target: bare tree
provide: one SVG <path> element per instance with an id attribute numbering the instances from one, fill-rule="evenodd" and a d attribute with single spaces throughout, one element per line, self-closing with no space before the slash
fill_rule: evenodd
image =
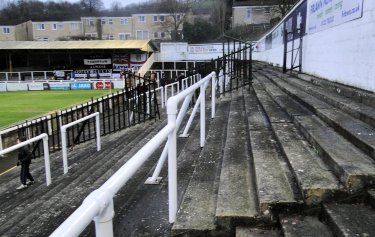
<path id="1" fill-rule="evenodd" d="M 297 1 L 298 0 L 279 0 L 278 9 L 278 10 L 281 15 L 281 17 L 285 16 L 288 11 L 292 8 Z"/>
<path id="2" fill-rule="evenodd" d="M 95 12 L 96 12 L 100 11 L 103 7 L 104 6 L 102 1 L 100 0 L 81 0 L 80 3 L 83 8 L 91 14 Z"/>
<path id="3" fill-rule="evenodd" d="M 174 42 L 182 39 L 182 35 L 181 26 L 186 20 L 190 11 L 191 11 L 193 5 L 199 1 L 197 0 L 160 0 L 159 11 L 168 15 L 161 23 L 161 26 L 163 30 L 171 34 L 171 38 Z"/>

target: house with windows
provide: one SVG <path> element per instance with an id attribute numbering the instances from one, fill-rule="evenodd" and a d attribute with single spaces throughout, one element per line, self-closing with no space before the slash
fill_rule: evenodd
<path id="1" fill-rule="evenodd" d="M 279 2 L 281 1 L 275 0 L 235 0 L 233 4 L 233 11 L 232 26 L 251 25 L 255 28 L 263 28 L 265 29 L 270 27 L 271 20 L 282 16 L 279 10 Z"/>
<path id="2" fill-rule="evenodd" d="M 16 40 L 15 37 L 15 26 L 0 26 L 0 41 L 12 41 Z"/>
<path id="3" fill-rule="evenodd" d="M 134 14 L 130 16 L 110 17 L 82 17 L 80 21 L 28 21 L 15 26 L 0 26 L 2 31 L 0 37 L 0 41 L 45 41 L 68 40 L 74 38 L 81 38 L 85 37 L 94 39 L 113 40 L 167 40 L 171 39 L 172 32 L 174 31 L 173 22 L 182 20 L 180 14 L 175 15 L 155 13 L 156 14 Z M 182 23 L 177 31 L 182 32 Z"/>
<path id="4" fill-rule="evenodd" d="M 53 21 L 49 21 L 47 22 L 32 22 L 33 40 L 38 41 L 55 41 L 61 39 L 69 39 L 74 36 L 78 36 L 82 35 L 82 22 L 80 21 L 64 21 L 58 22 Z"/>

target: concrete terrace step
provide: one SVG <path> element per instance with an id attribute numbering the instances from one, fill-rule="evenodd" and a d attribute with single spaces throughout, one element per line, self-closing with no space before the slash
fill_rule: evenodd
<path id="1" fill-rule="evenodd" d="M 375 160 L 375 127 L 371 126 L 340 111 L 341 110 L 336 109 L 322 101 L 303 91 L 299 88 L 292 86 L 280 79 L 278 79 L 271 75 L 271 80 L 276 84 L 283 90 L 312 111 L 331 126 L 342 135 L 351 141 L 358 147 Z"/>
<path id="2" fill-rule="evenodd" d="M 146 178 L 152 176 L 154 170 L 156 165 L 156 159 L 150 158 L 155 160 L 154 164 L 151 162 L 143 168 L 142 174 L 131 180 L 127 184 L 115 198 L 116 213 L 115 224 L 115 236 L 169 236 L 171 226 L 168 220 L 168 177 L 167 164 L 165 164 L 160 174 L 163 179 L 159 185 L 144 185 L 143 182 Z M 190 131 L 190 136 L 187 138 L 178 138 L 177 143 L 177 148 L 178 156 L 177 160 L 178 172 L 178 202 L 180 203 L 184 194 L 198 158 L 201 151 L 199 138 L 200 134 L 199 116 L 196 116 L 192 124 Z M 206 119 L 207 125 L 209 127 L 211 118 L 207 115 Z M 156 153 L 156 158 L 159 158 L 161 150 Z M 95 233 L 91 233 L 86 236 L 91 236 Z"/>
<path id="3" fill-rule="evenodd" d="M 238 223 L 245 223 L 255 219 L 258 214 L 256 191 L 253 178 L 250 173 L 250 160 L 247 129 L 244 113 L 242 92 L 232 92 L 233 98 L 231 104 L 231 110 L 229 114 L 227 133 L 227 138 L 225 146 L 221 171 L 217 202 L 216 214 L 218 225 L 228 229 Z"/>
<path id="4" fill-rule="evenodd" d="M 283 236 L 281 235 L 279 230 L 266 230 L 257 228 L 241 227 L 237 227 L 236 230 L 236 237 L 279 237 Z"/>
<path id="5" fill-rule="evenodd" d="M 331 105 L 344 111 L 354 117 L 361 120 L 366 123 L 374 127 L 375 127 L 375 111 L 374 107 L 369 106 L 365 104 L 359 103 L 349 98 L 343 96 L 334 92 L 325 91 L 324 88 L 305 81 L 288 76 L 279 72 L 271 71 L 270 72 L 282 79 L 288 80 L 288 83 L 292 83 L 295 86 L 318 98 L 323 100 Z"/>
<path id="6" fill-rule="evenodd" d="M 294 108 L 291 108 L 285 104 L 282 96 L 276 96 L 283 93 L 280 88 L 273 84 L 270 84 L 267 78 L 259 76 L 257 80 L 265 87 L 265 89 L 274 100 L 281 107 L 292 117 L 294 122 L 307 139 L 320 153 L 325 162 L 345 186 L 350 191 L 355 191 L 368 185 L 373 185 L 374 179 L 374 163 L 371 158 L 362 152 L 343 137 L 337 133 L 331 128 L 317 117 L 312 115 L 311 112 L 304 114 L 295 112 L 297 108 L 304 109 L 302 105 L 294 101 Z"/>
<path id="7" fill-rule="evenodd" d="M 309 145 L 307 141 L 301 136 L 293 123 L 291 123 L 291 118 L 285 114 L 281 108 L 270 98 L 264 90 L 260 89 L 255 89 L 256 94 L 263 108 L 268 116 L 277 139 L 286 157 L 301 190 L 302 190 L 305 203 L 309 205 L 318 203 L 329 198 L 336 193 L 340 189 L 340 185 L 337 179 L 329 170 L 321 159 Z"/>
<path id="8" fill-rule="evenodd" d="M 354 100 L 360 103 L 362 103 L 372 107 L 375 108 L 375 94 L 372 92 L 365 91 L 360 89 L 333 82 L 306 74 L 302 74 L 300 73 L 295 76 L 301 79 L 312 83 L 313 84 L 321 87 L 332 92 L 339 94 Z"/>
<path id="9" fill-rule="evenodd" d="M 85 180 L 88 178 L 94 182 L 96 178 L 100 176 L 100 167 L 105 165 L 102 161 L 109 163 L 113 163 L 114 160 L 117 161 L 119 156 L 116 156 L 116 151 L 105 152 L 105 148 L 97 156 L 91 157 L 95 159 L 89 160 L 85 166 L 74 166 L 74 170 L 70 170 L 69 175 L 62 176 L 60 180 L 49 187 L 45 187 L 40 190 L 31 190 L 34 194 L 35 198 L 30 198 L 28 202 L 24 203 L 17 203 L 22 210 L 15 213 L 12 218 L 6 217 L 7 221 L 12 229 L 8 230 L 12 233 L 18 233 L 16 232 L 23 229 L 19 227 L 23 225 L 29 226 L 28 221 L 34 220 L 30 217 L 37 218 L 44 218 L 44 221 L 38 222 L 38 224 L 42 223 L 47 224 L 53 222 L 53 217 L 58 218 L 58 223 L 61 223 L 61 218 L 64 218 L 58 215 L 59 212 L 69 211 L 73 211 L 74 207 L 82 201 L 82 199 L 88 193 L 96 187 L 82 187 L 82 185 L 87 184 Z M 49 207 L 52 207 L 51 211 L 58 211 L 50 215 L 43 216 L 36 213 L 44 212 L 42 211 Z M 138 129 L 135 129 L 135 134 L 144 131 L 148 132 L 152 131 L 157 123 L 150 128 L 152 130 L 144 129 L 140 125 Z M 17 222 L 17 218 L 21 218 L 25 217 L 24 212 L 29 210 L 30 214 L 26 220 L 19 219 Z M 119 153 L 122 154 L 125 150 L 120 148 L 129 149 L 129 146 L 119 146 L 120 150 Z M 140 138 L 136 138 L 135 136 L 131 147 L 135 145 Z M 5 223 L 1 227 L 2 231 L 7 230 Z M 120 139 L 116 146 L 120 145 L 124 140 Z M 109 158 L 99 159 L 108 154 Z M 16 226 L 12 226 L 12 223 L 20 223 Z M 65 218 L 68 214 L 70 213 L 65 213 Z M 77 204 L 71 204 L 75 202 Z M 46 223 L 46 217 L 48 220 Z M 60 206 L 61 210 L 58 209 Z"/>
<path id="10" fill-rule="evenodd" d="M 325 204 L 323 210 L 324 214 L 324 218 L 332 230 L 335 236 L 375 236 L 375 230 L 374 226 L 375 220 L 375 212 L 370 207 L 359 204 Z"/>
<path id="11" fill-rule="evenodd" d="M 215 117 L 211 123 L 210 130 L 207 136 L 206 142 L 197 161 L 196 165 L 178 212 L 176 220 L 172 227 L 171 234 L 174 236 L 201 236 L 205 234 L 209 234 L 216 231 L 216 220 L 215 216 L 217 195 L 219 176 L 219 172 L 222 160 L 222 149 L 225 143 L 230 104 L 230 98 L 224 97 L 221 102 L 221 109 L 218 109 Z"/>
<path id="12" fill-rule="evenodd" d="M 332 169 L 346 187 L 349 192 L 356 191 L 367 186 L 371 186 L 374 185 L 375 179 L 375 164 L 373 160 L 328 126 L 325 123 L 315 116 L 302 116 L 295 118 L 295 125 L 296 123 L 307 138 L 324 158 L 329 167 Z"/>
<path id="13" fill-rule="evenodd" d="M 318 220 L 316 217 L 300 215 L 296 215 L 292 216 L 286 216 L 280 217 L 280 222 L 282 229 L 284 237 L 318 237 L 316 236 L 323 237 L 332 237 L 334 236 L 328 226 Z"/>
<path id="14" fill-rule="evenodd" d="M 80 205 L 81 201 L 94 189 L 99 187 L 108 177 L 104 179 L 102 177 L 108 175 L 108 171 L 115 166 L 118 168 L 130 158 L 142 146 L 147 142 L 147 137 L 149 138 L 155 135 L 164 124 L 158 125 L 150 130 L 146 129 L 146 135 L 142 133 L 133 140 L 128 145 L 118 149 L 112 149 L 117 151 L 101 158 L 106 162 L 98 163 L 99 167 L 95 166 L 86 170 L 83 174 L 85 178 L 78 181 L 76 179 L 70 183 L 62 192 L 54 195 L 53 200 L 46 200 L 43 206 L 43 215 L 54 214 L 60 213 L 60 217 L 46 222 L 45 221 L 45 217 L 41 217 L 32 228 L 25 229 L 21 233 L 25 235 L 40 236 L 47 230 L 51 232 L 73 211 L 77 205 Z M 44 208 L 50 204 L 49 208 Z"/>
<path id="15" fill-rule="evenodd" d="M 275 207 L 296 205 L 298 201 L 295 197 L 295 188 L 293 182 L 290 178 L 290 171 L 285 162 L 281 154 L 273 133 L 269 128 L 269 124 L 266 123 L 265 126 L 249 127 L 250 140 L 255 172 L 256 185 L 258 193 L 259 207 L 262 214 L 268 214 L 270 209 Z M 245 92 L 245 106 L 249 125 L 255 120 L 252 116 L 256 116 L 259 117 L 259 113 L 264 115 L 263 111 L 259 110 L 261 108 L 253 105 L 254 102 L 248 103 L 255 99 L 255 94 L 250 90 L 249 92 Z"/>

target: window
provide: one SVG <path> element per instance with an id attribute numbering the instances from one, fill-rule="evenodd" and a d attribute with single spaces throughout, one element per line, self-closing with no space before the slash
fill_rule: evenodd
<path id="1" fill-rule="evenodd" d="M 71 30 L 78 30 L 79 28 L 79 23 L 70 23 L 70 26 Z"/>
<path id="2" fill-rule="evenodd" d="M 165 16 L 161 16 L 159 17 L 160 21 L 160 22 L 164 22 L 165 20 Z"/>
<path id="3" fill-rule="evenodd" d="M 94 23 L 94 19 L 86 19 L 85 22 L 86 25 L 89 26 L 94 26 L 95 24 Z"/>
<path id="4" fill-rule="evenodd" d="M 181 20 L 181 16 L 179 15 L 176 16 L 177 21 L 180 21 Z"/>
<path id="5" fill-rule="evenodd" d="M 264 10 L 265 15 L 266 14 L 270 14 L 270 7 L 265 7 Z"/>
<path id="6" fill-rule="evenodd" d="M 120 20 L 120 24 L 123 25 L 127 25 L 128 23 L 128 19 L 126 18 L 121 18 Z"/>
<path id="7" fill-rule="evenodd" d="M 40 30 L 45 30 L 45 24 L 43 23 L 38 23 L 37 25 L 37 29 Z"/>
<path id="8" fill-rule="evenodd" d="M 148 35 L 148 31 L 144 31 L 140 30 L 139 32 L 137 29 L 136 34 L 136 39 L 139 40 L 144 40 L 149 39 Z"/>
<path id="9" fill-rule="evenodd" d="M 129 40 L 131 38 L 131 34 L 129 33 L 119 33 L 119 40 Z"/>
<path id="10" fill-rule="evenodd" d="M 85 33 L 85 35 L 86 37 L 97 38 L 97 33 Z"/>
<path id="11" fill-rule="evenodd" d="M 64 28 L 64 27 L 63 23 L 53 23 L 52 26 L 52 30 L 63 30 Z"/>
<path id="12" fill-rule="evenodd" d="M 161 32 L 161 34 L 160 34 L 162 39 L 166 38 L 165 37 L 165 32 Z"/>
<path id="13" fill-rule="evenodd" d="M 145 22 L 145 16 L 141 15 L 142 16 L 138 16 L 138 21 L 141 22 Z"/>
<path id="14" fill-rule="evenodd" d="M 252 11 L 252 9 L 251 8 L 247 8 L 247 12 L 246 15 L 247 19 L 251 19 Z"/>
<path id="15" fill-rule="evenodd" d="M 101 19 L 101 25 L 105 25 L 106 23 L 106 19 Z"/>
<path id="16" fill-rule="evenodd" d="M 109 18 L 111 19 L 108 19 L 108 24 L 111 25 L 113 24 L 113 19 Z"/>
<path id="17" fill-rule="evenodd" d="M 155 39 L 159 38 L 159 36 L 158 32 L 154 32 L 154 37 Z"/>
<path id="18" fill-rule="evenodd" d="M 158 22 L 158 16 L 153 16 L 153 20 L 154 22 Z"/>
<path id="19" fill-rule="evenodd" d="M 6 34 L 10 34 L 10 28 L 8 27 L 3 27 L 3 33 Z"/>
<path id="20" fill-rule="evenodd" d="M 49 38 L 47 37 L 38 37 L 37 36 L 36 41 L 49 41 Z"/>
<path id="21" fill-rule="evenodd" d="M 114 40 L 114 36 L 110 34 L 107 34 L 103 36 L 103 39 L 108 40 Z"/>

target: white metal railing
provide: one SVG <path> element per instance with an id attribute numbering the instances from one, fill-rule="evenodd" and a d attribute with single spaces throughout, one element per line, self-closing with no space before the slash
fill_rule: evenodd
<path id="1" fill-rule="evenodd" d="M 82 122 L 92 118 L 95 117 L 96 119 L 96 137 L 97 147 L 97 151 L 101 151 L 100 132 L 100 123 L 99 112 L 95 112 L 95 113 L 89 115 L 77 120 L 62 126 L 61 127 L 61 143 L 62 147 L 63 167 L 64 173 L 65 175 L 68 171 L 68 162 L 67 155 L 66 132 L 67 128 L 68 128 Z"/>
<path id="2" fill-rule="evenodd" d="M 193 94 L 196 90 L 200 89 L 200 130 L 200 145 L 204 147 L 205 139 L 205 91 L 210 81 L 212 86 L 212 93 L 211 97 L 213 114 L 215 109 L 216 72 L 212 73 L 175 96 L 168 99 L 167 106 L 168 124 L 145 145 L 131 158 L 111 177 L 98 189 L 89 194 L 78 209 L 65 220 L 51 235 L 52 237 L 71 236 L 78 236 L 90 223 L 93 219 L 95 221 L 96 235 L 100 237 L 104 236 L 109 237 L 113 236 L 113 227 L 112 220 L 114 216 L 114 212 L 113 197 L 127 182 L 168 137 L 168 180 L 169 210 L 169 222 L 174 223 L 177 211 L 177 133 L 179 122 L 176 118 L 184 115 L 177 116 L 178 112 L 178 105 L 183 99 L 184 101 L 180 110 L 180 114 L 185 114 Z"/>
<path id="3" fill-rule="evenodd" d="M 44 134 L 41 134 L 36 137 L 32 138 L 20 143 L 0 151 L 0 156 L 4 155 L 5 154 L 18 149 L 22 147 L 30 144 L 37 141 L 42 140 L 43 140 L 44 157 L 45 163 L 46 182 L 47 186 L 51 184 L 51 175 L 50 166 L 49 151 L 48 140 L 48 136 L 46 133 L 42 133 Z"/>

